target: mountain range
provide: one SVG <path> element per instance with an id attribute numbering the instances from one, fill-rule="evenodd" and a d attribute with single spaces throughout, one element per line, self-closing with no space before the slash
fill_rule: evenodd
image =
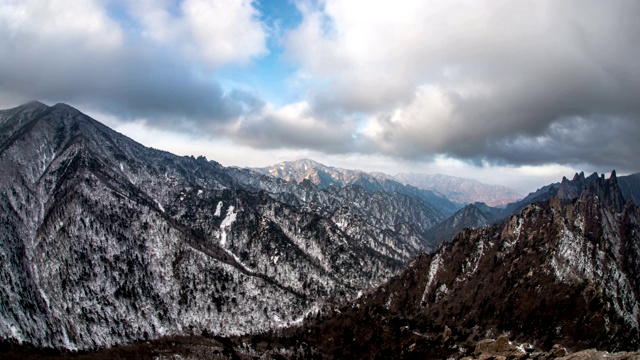
<path id="1" fill-rule="evenodd" d="M 358 185 L 322 188 L 308 181 L 296 184 L 245 169 L 227 168 L 201 157 L 180 157 L 143 146 L 114 131 L 63 103 L 50 107 L 37 101 L 0 112 L 0 238 L 2 263 L 0 267 L 0 336 L 4 339 L 55 348 L 91 349 L 172 334 L 197 334 L 204 332 L 226 335 L 262 330 L 289 324 L 318 309 L 328 299 L 347 300 L 399 272 L 414 255 L 438 246 L 428 242 L 423 234 L 452 211 L 428 201 L 432 194 L 397 183 L 388 186 L 399 190 L 370 192 Z M 452 206 L 447 200 L 438 196 L 439 202 Z"/>
<path id="2" fill-rule="evenodd" d="M 34 102 L 0 112 L 0 336 L 11 349 L 20 344 L 50 349 L 87 351 L 178 336 L 188 339 L 188 345 L 216 342 L 222 349 L 251 356 L 354 358 L 459 357 L 470 355 L 478 342 L 503 334 L 533 349 L 548 349 L 557 342 L 574 351 L 590 347 L 613 351 L 637 350 L 640 294 L 639 174 L 622 177 L 579 174 L 542 188 L 520 200 L 496 208 L 477 201 L 463 206 L 436 191 L 402 183 L 396 177 L 328 167 L 309 160 L 284 163 L 265 169 L 228 168 L 203 157 L 182 157 L 142 146 L 67 105 Z"/>
<path id="3" fill-rule="evenodd" d="M 479 202 L 485 203 L 490 206 L 502 206 L 522 199 L 522 195 L 510 188 L 498 185 L 485 184 L 473 179 L 462 178 L 438 174 L 432 175 L 409 173 L 400 173 L 394 177 L 403 183 L 411 185 L 424 189 L 428 189 L 436 191 L 454 202 L 464 204 Z"/>

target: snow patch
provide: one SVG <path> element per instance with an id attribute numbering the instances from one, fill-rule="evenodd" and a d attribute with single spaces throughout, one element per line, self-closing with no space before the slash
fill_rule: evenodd
<path id="1" fill-rule="evenodd" d="M 437 273 L 443 262 L 440 254 L 437 254 L 432 261 L 430 265 L 427 282 L 421 301 L 421 302 L 425 302 L 429 292 L 431 286 L 435 280 Z"/>
<path id="2" fill-rule="evenodd" d="M 223 204 L 222 200 L 221 202 L 220 200 L 217 205 L 216 209 L 214 213 L 214 216 L 219 217 L 221 216 L 221 211 Z"/>
<path id="3" fill-rule="evenodd" d="M 21 345 L 24 340 L 21 332 L 14 324 L 10 324 L 9 327 L 10 333 L 11 331 L 12 338 L 17 340 Z"/>
<path id="4" fill-rule="evenodd" d="M 235 222 L 237 214 L 233 211 L 235 210 L 234 206 L 229 206 L 228 210 L 227 208 L 227 213 L 225 218 L 220 225 L 221 234 L 220 235 L 220 243 L 221 247 L 226 245 L 227 235 L 227 229 Z"/>

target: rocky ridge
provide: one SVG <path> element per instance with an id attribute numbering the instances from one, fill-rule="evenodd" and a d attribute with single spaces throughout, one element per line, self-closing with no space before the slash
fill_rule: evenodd
<path id="1" fill-rule="evenodd" d="M 510 203 L 503 207 L 492 207 L 482 203 L 469 204 L 438 224 L 430 228 L 426 235 L 430 242 L 437 243 L 444 241 L 449 241 L 461 230 L 466 227 L 476 228 L 499 221 L 519 212 L 526 207 L 534 203 L 548 200 L 555 197 L 567 201 L 581 194 L 586 185 L 602 177 L 595 172 L 587 177 L 583 172 L 575 174 L 571 181 L 564 177 L 562 181 L 545 186 L 529 194 L 524 198 L 516 202 Z M 620 192 L 624 198 L 639 204 L 640 194 L 640 173 L 616 178 Z"/>

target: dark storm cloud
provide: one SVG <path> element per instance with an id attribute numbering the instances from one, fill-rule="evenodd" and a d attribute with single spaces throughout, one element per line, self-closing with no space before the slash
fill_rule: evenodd
<path id="1" fill-rule="evenodd" d="M 560 163 L 564 164 L 591 163 L 595 165 L 606 165 L 638 170 L 637 156 L 640 148 L 640 123 L 640 62 L 632 60 L 640 58 L 640 47 L 634 44 L 640 36 L 640 7 L 635 3 L 619 8 L 615 13 L 595 14 L 587 8 L 584 15 L 595 16 L 571 20 L 570 14 L 560 17 L 568 22 L 551 29 L 547 37 L 531 41 L 539 46 L 516 47 L 502 56 L 495 56 L 488 51 L 488 62 L 484 64 L 467 62 L 468 75 L 492 85 L 492 95 L 473 98 L 463 98 L 452 94 L 450 98 L 454 107 L 454 115 L 466 120 L 468 137 L 462 142 L 452 142 L 445 150 L 454 155 L 472 159 L 481 157 L 514 164 Z"/>
<path id="2" fill-rule="evenodd" d="M 255 148 L 315 149 L 327 153 L 374 153 L 412 159 L 430 159 L 443 154 L 477 164 L 526 165 L 557 164 L 587 164 L 639 171 L 640 140 L 640 2 L 634 0 L 534 1 L 489 2 L 407 0 L 400 2 L 368 2 L 329 0 L 318 3 L 299 2 L 302 19 L 295 29 L 283 29 L 284 56 L 300 68 L 295 77 L 283 80 L 299 93 L 281 108 L 268 104 L 250 90 L 224 89 L 215 78 L 215 68 L 266 54 L 264 26 L 256 22 L 250 3 L 227 2 L 227 11 L 247 21 L 230 21 L 231 29 L 218 29 L 209 17 L 221 12 L 196 11 L 210 2 L 188 1 L 194 11 L 179 17 L 153 2 L 134 2 L 129 28 L 108 15 L 100 0 L 73 1 L 72 16 L 61 11 L 60 2 L 42 3 L 27 0 L 0 7 L 0 45 L 7 55 L 0 57 L 0 96 L 84 105 L 124 120 L 143 118 L 149 126 L 208 135 L 224 136 Z M 253 28 L 244 41 L 236 41 L 245 28 Z"/>

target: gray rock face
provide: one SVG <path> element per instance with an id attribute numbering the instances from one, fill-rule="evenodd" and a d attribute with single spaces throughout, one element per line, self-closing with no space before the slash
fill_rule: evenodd
<path id="1" fill-rule="evenodd" d="M 145 147 L 113 131 L 63 103 L 50 107 L 36 102 L 14 109 L 0 111 L 0 316 L 0 338 L 46 347 L 87 349 L 108 346 L 170 334 L 199 334 L 203 332 L 228 335 L 284 326 L 300 320 L 306 314 L 314 312 L 328 298 L 347 299 L 397 273 L 411 256 L 432 246 L 422 236 L 424 229 L 445 217 L 430 204 L 406 195 L 361 191 L 359 187 L 322 189 L 310 183 L 294 184 L 246 170 L 227 168 L 205 158 L 181 157 Z"/>

